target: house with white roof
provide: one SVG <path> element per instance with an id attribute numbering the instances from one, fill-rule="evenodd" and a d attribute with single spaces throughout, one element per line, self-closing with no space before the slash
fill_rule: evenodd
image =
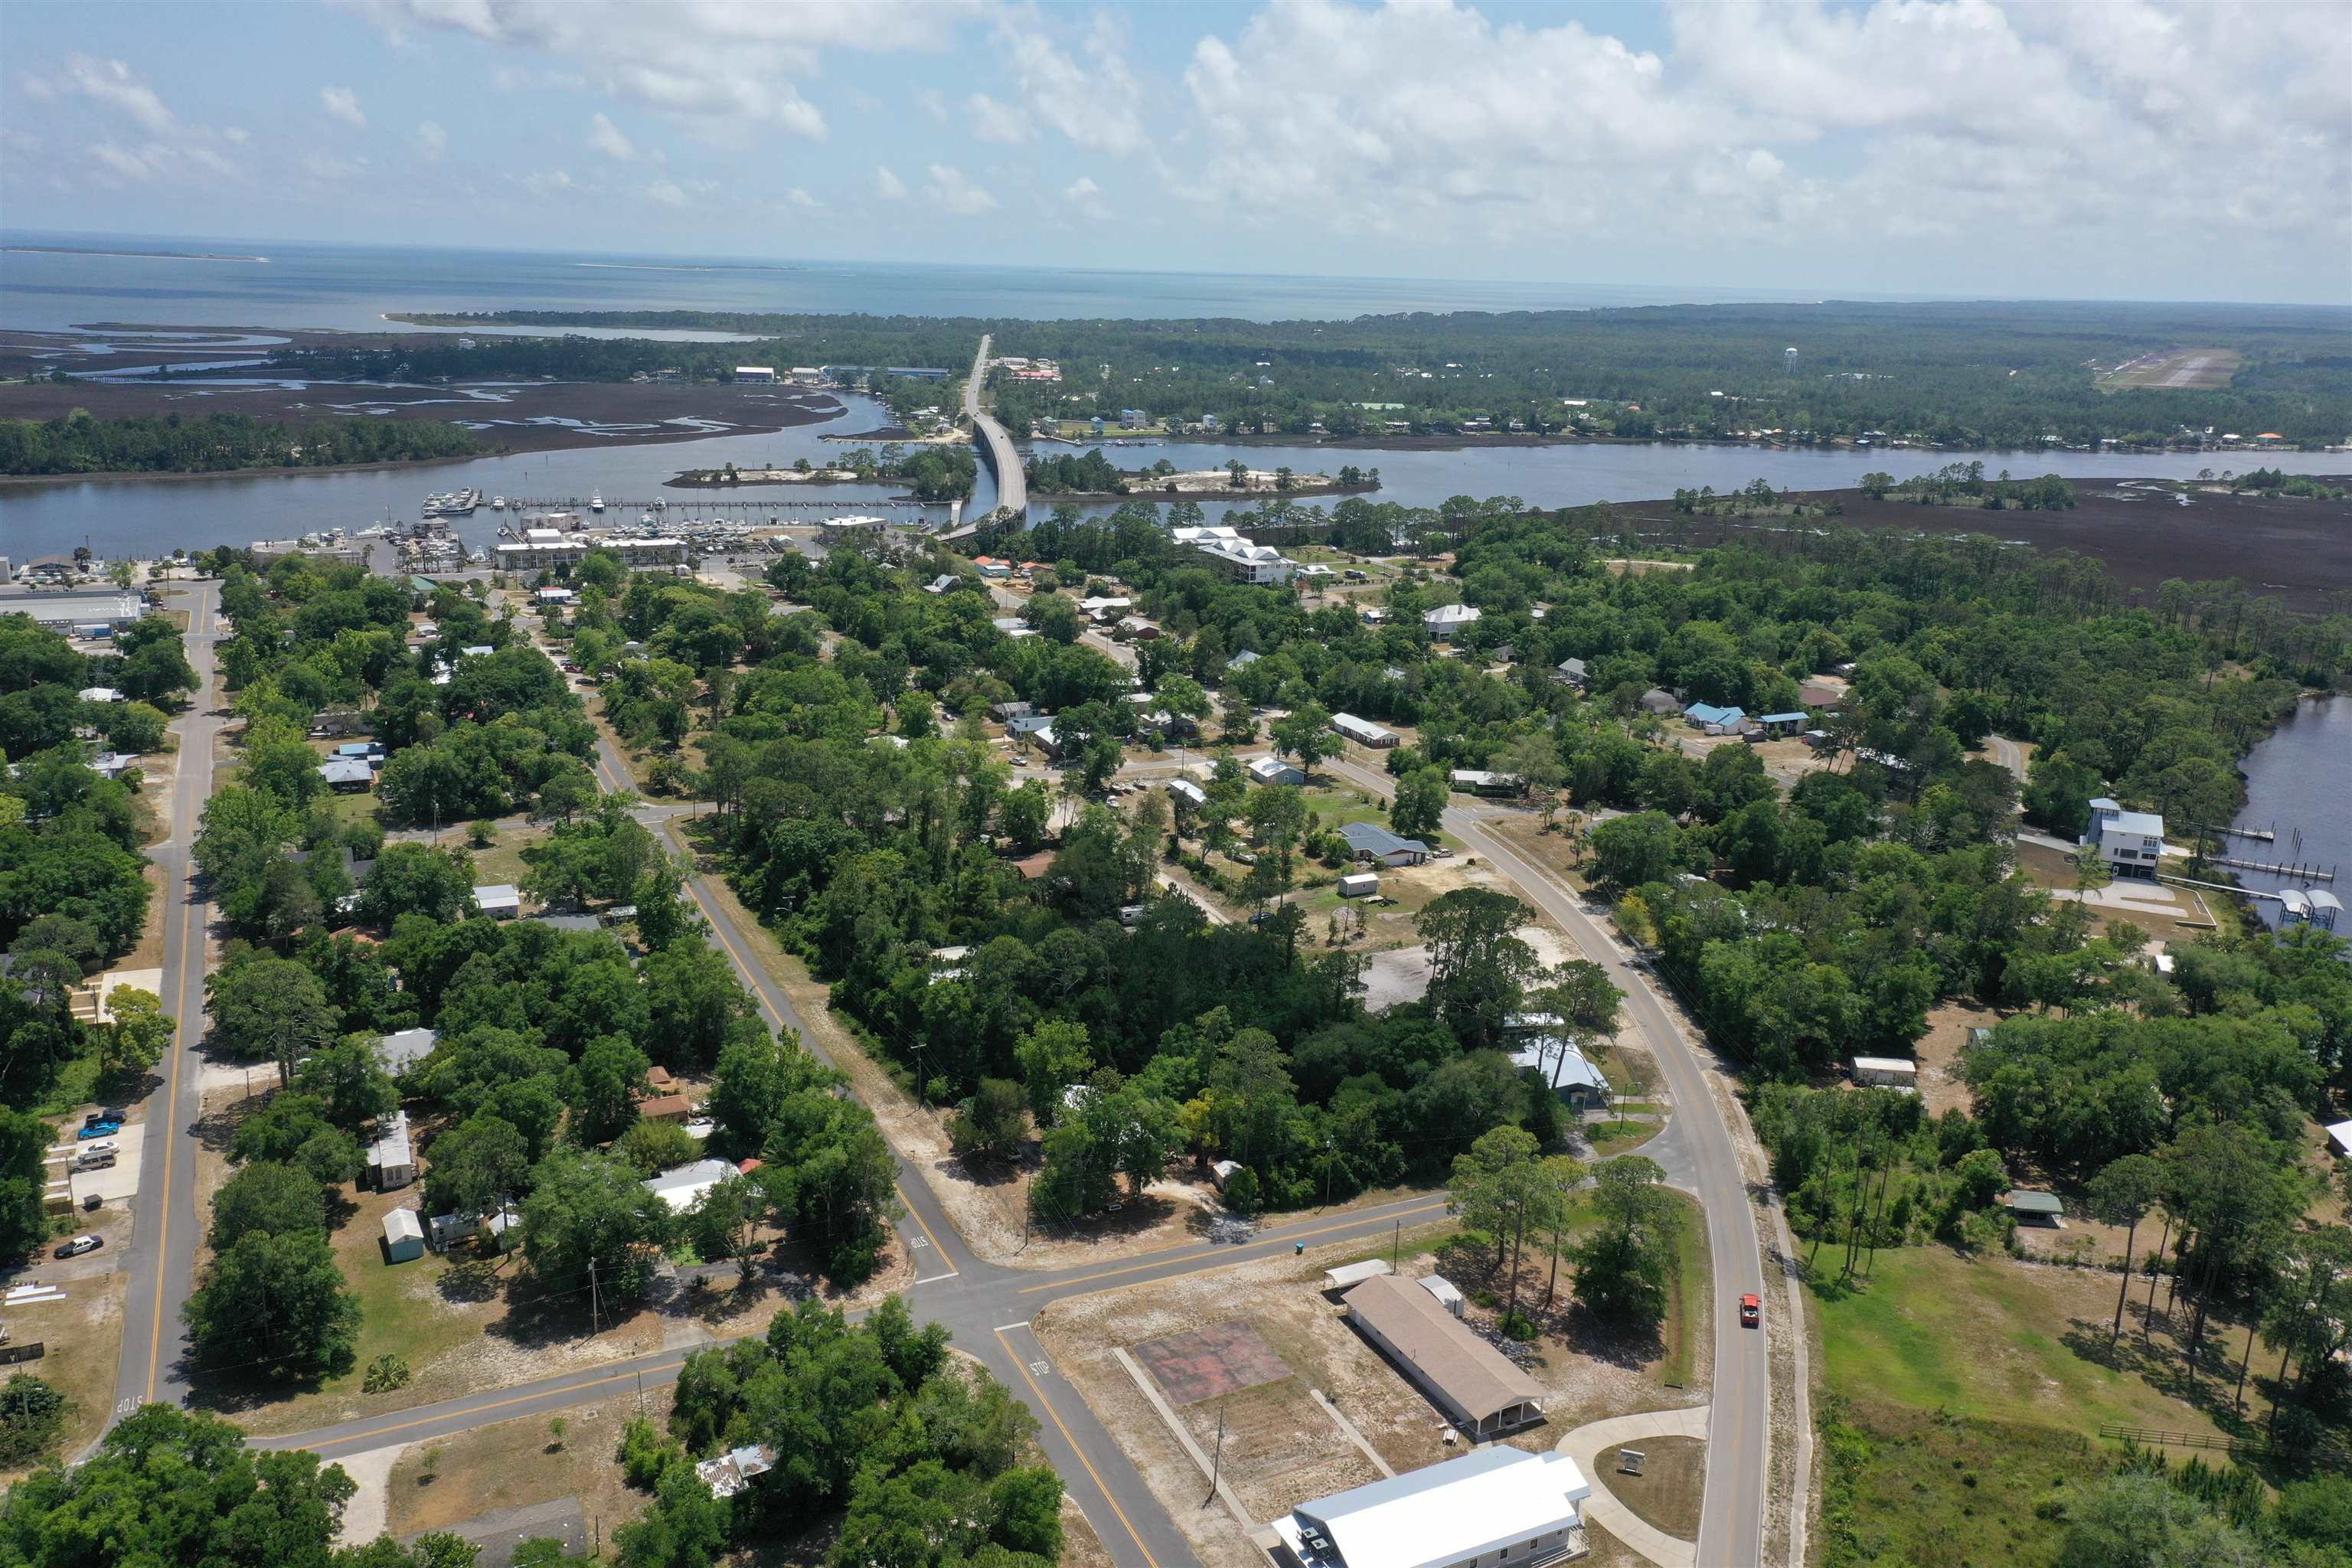
<path id="1" fill-rule="evenodd" d="M 1307 775 L 1297 767 L 1276 757 L 1269 755 L 1252 760 L 1245 767 L 1252 783 L 1259 784 L 1304 784 Z"/>
<path id="2" fill-rule="evenodd" d="M 683 1215 L 693 1209 L 711 1188 L 737 1173 L 737 1166 L 729 1161 L 710 1157 L 674 1168 L 645 1180 L 641 1184 L 648 1192 L 662 1199 L 674 1214 Z"/>
<path id="3" fill-rule="evenodd" d="M 1229 526 L 1179 527 L 1171 531 L 1171 536 L 1178 543 L 1186 544 L 1208 559 L 1212 567 L 1229 581 L 1254 584 L 1278 584 L 1289 582 L 1299 565 L 1270 546 L 1258 545 Z"/>
<path id="4" fill-rule="evenodd" d="M 1482 611 L 1475 607 L 1461 605 L 1450 605 L 1437 607 L 1425 613 L 1423 619 L 1426 632 L 1434 640 L 1448 640 L 1462 629 L 1482 618 Z"/>
<path id="5" fill-rule="evenodd" d="M 2112 875 L 2117 879 L 2153 879 L 2158 873 L 2163 851 L 2164 818 L 2157 814 L 2125 810 L 2116 800 L 2100 796 L 2090 801 L 2090 819 L 2082 845 L 2097 847 Z"/>
<path id="6" fill-rule="evenodd" d="M 1467 1455 L 1298 1505 L 1270 1527 L 1278 1540 L 1276 1557 L 1286 1568 L 1494 1568 L 1501 1563 L 1540 1564 L 1587 1554 L 1580 1505 L 1592 1490 L 1571 1458 L 1557 1451 L 1537 1454 L 1506 1446 L 1488 1446 Z"/>

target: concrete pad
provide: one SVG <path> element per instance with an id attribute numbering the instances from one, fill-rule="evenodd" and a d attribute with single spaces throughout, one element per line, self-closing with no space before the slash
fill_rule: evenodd
<path id="1" fill-rule="evenodd" d="M 94 983 L 97 988 L 99 1022 L 110 1022 L 112 1016 L 108 999 L 113 991 L 128 985 L 161 996 L 163 971 L 160 968 L 119 969 L 103 973 Z"/>
<path id="2" fill-rule="evenodd" d="M 131 1123 L 109 1137 L 117 1146 L 116 1163 L 112 1167 L 78 1172 L 69 1169 L 73 1151 L 84 1146 L 78 1142 L 51 1149 L 50 1157 L 58 1162 L 52 1169 L 53 1177 L 61 1177 L 69 1184 L 70 1195 L 77 1208 L 88 1194 L 94 1192 L 109 1205 L 123 1205 L 137 1193 L 143 1144 L 144 1124 Z"/>
<path id="3" fill-rule="evenodd" d="M 358 1488 L 346 1506 L 338 1540 L 339 1544 L 359 1547 L 384 1533 L 388 1517 L 388 1494 L 392 1469 L 408 1445 L 395 1444 L 336 1459 Z"/>

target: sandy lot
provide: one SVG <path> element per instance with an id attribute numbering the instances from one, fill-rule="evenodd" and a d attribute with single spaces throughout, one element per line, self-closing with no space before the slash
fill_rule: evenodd
<path id="1" fill-rule="evenodd" d="M 1241 1568 L 1263 1562 L 1225 1508 L 1202 1508 L 1207 1482 L 1113 1352 L 1166 1336 L 1235 1321 L 1248 1326 L 1280 1357 L 1290 1375 L 1172 1408 L 1202 1452 L 1213 1449 L 1223 1420 L 1223 1478 L 1252 1525 L 1261 1525 L 1300 1501 L 1379 1479 L 1379 1469 L 1309 1392 L 1320 1391 L 1391 1468 L 1401 1473 L 1462 1452 L 1443 1442 L 1444 1417 L 1393 1366 L 1346 1323 L 1340 1309 L 1316 1289 L 1321 1269 L 1380 1250 L 1353 1245 L 1260 1260 L 1232 1268 L 1055 1302 L 1034 1325 L 1060 1371 L 1101 1415 L 1207 1563 Z M 1547 1335 L 1529 1371 L 1546 1392 L 1549 1420 L 1511 1436 L 1513 1446 L 1547 1450 L 1569 1429 L 1596 1418 L 1699 1400 L 1661 1387 L 1652 1362 L 1604 1348 L 1600 1354 Z M 1399 1272 L 1412 1278 L 1437 1270 L 1438 1260 L 1426 1251 L 1401 1258 Z M 1530 1268 L 1525 1289 L 1540 1292 L 1541 1274 Z M 1491 1320 L 1493 1311 L 1472 1306 L 1473 1321 Z M 1463 1270 L 1465 1289 L 1487 1283 Z"/>

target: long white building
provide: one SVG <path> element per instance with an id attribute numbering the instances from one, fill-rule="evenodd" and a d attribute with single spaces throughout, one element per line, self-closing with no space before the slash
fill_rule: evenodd
<path id="1" fill-rule="evenodd" d="M 679 565 L 687 561 L 687 544 L 682 539 L 667 537 L 600 539 L 576 533 L 556 537 L 499 542 L 496 547 L 497 563 L 500 570 L 527 572 L 580 563 L 593 548 L 610 551 L 626 566 Z M 533 530 L 534 534 L 554 531 Z"/>
<path id="2" fill-rule="evenodd" d="M 1219 574 L 1230 581 L 1255 584 L 1277 584 L 1287 583 L 1299 570 L 1299 565 L 1270 546 L 1257 545 L 1228 525 L 1176 528 L 1171 537 L 1205 556 Z"/>
<path id="3" fill-rule="evenodd" d="M 1299 1505 L 1271 1526 L 1280 1543 L 1276 1557 L 1286 1568 L 1530 1568 L 1582 1556 L 1589 1551 L 1579 1506 L 1591 1489 L 1571 1458 L 1557 1452 L 1536 1454 L 1505 1446 L 1489 1446 L 1470 1454 Z"/>

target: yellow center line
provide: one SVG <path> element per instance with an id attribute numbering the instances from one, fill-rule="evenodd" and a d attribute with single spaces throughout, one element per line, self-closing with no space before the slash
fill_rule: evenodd
<path id="1" fill-rule="evenodd" d="M 1015 1368 L 1069 1446 L 1150 1568 L 1160 1567 L 1130 1521 L 1032 1374 L 1025 1363 L 1008 1343 L 1003 1347 L 1012 1354 Z M 995 1331 L 1001 1342 L 1007 1330 L 1001 1328 Z"/>
<path id="2" fill-rule="evenodd" d="M 482 1413 L 535 1400 L 578 1393 L 628 1380 L 647 1372 L 658 1377 L 674 1374 L 679 1368 L 661 1367 L 624 1371 L 558 1390 L 520 1394 L 460 1411 L 424 1416 L 373 1427 L 366 1431 L 305 1446 L 312 1453 L 354 1442 L 381 1447 L 379 1440 L 385 1435 L 447 1420 L 467 1420 Z"/>
<path id="3" fill-rule="evenodd" d="M 155 1295 L 151 1324 L 151 1354 L 142 1403 L 152 1403 L 159 1372 L 163 1303 L 169 1273 L 169 1231 L 174 1174 L 171 1121 L 174 1119 L 183 1058 L 191 1043 L 183 1037 L 174 1039 L 164 1111 L 163 1182 L 156 1249 Z M 197 902 L 193 897 L 196 874 L 191 844 L 183 848 L 189 857 L 183 889 L 181 968 L 175 999 L 181 1021 L 187 1016 L 188 981 L 192 972 L 202 972 L 202 953 L 192 963 L 189 950 Z M 189 798 L 185 787 L 191 781 L 184 771 L 175 780 L 174 834 L 183 826 Z M 200 589 L 191 626 L 192 640 L 202 636 L 205 601 Z M 195 694 L 197 702 L 210 700 L 209 679 L 204 689 Z M 194 721 L 183 740 L 194 742 Z"/>
<path id="4" fill-rule="evenodd" d="M 1071 1285 L 1140 1272 L 1181 1263 L 1223 1256 L 1230 1264 L 1256 1260 L 1241 1255 L 1255 1247 L 1288 1246 L 1307 1237 L 1377 1223 L 1380 1218 L 1398 1222 L 1403 1217 L 1445 1208 L 1445 1202 L 1433 1202 L 1380 1216 L 1365 1216 L 1256 1243 L 1250 1243 L 1222 1255 L 1213 1252 L 1201 1252 L 1187 1258 L 1166 1258 L 1076 1277 L 1066 1280 L 1023 1288 L 1019 1293 L 1026 1294 L 1064 1289 Z"/>
<path id="5" fill-rule="evenodd" d="M 757 1005 L 780 1031 L 787 1026 L 761 992 L 751 966 L 729 939 L 714 912 L 690 878 L 685 884 L 686 890 L 709 922 L 711 932 L 745 979 Z M 908 1215 L 917 1224 L 936 1257 L 947 1266 L 950 1277 L 961 1273 L 944 1255 L 943 1249 L 900 1184 L 893 1183 Z"/>

